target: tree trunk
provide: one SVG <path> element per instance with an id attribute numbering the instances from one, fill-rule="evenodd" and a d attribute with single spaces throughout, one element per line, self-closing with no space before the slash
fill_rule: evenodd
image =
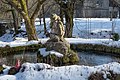
<path id="1" fill-rule="evenodd" d="M 62 22 L 64 23 L 63 18 L 64 13 L 62 9 L 61 8 L 60 6 L 60 17 Z"/>
<path id="2" fill-rule="evenodd" d="M 39 17 L 38 15 L 40 24 L 41 26 L 41 10 L 39 13 Z"/>
<path id="3" fill-rule="evenodd" d="M 37 17 L 40 10 L 41 5 L 47 0 L 37 0 L 37 3 L 35 9 L 31 15 L 28 11 L 28 5 L 29 1 L 28 3 L 29 0 L 6 0 L 8 3 L 9 4 L 17 10 L 18 12 L 23 18 L 25 20 L 26 30 L 28 36 L 28 40 L 38 40 L 37 36 L 34 21 L 35 23 L 35 18 Z"/>
<path id="4" fill-rule="evenodd" d="M 120 6 L 119 8 L 119 19 L 120 17 Z"/>
<path id="5" fill-rule="evenodd" d="M 28 11 L 28 7 L 29 3 L 28 4 L 29 0 L 26 0 L 27 11 Z"/>
<path id="6" fill-rule="evenodd" d="M 44 34 L 48 33 L 47 32 L 46 24 L 45 19 L 45 14 L 44 9 L 44 5 L 42 5 L 43 14 L 43 18 L 44 26 Z"/>
<path id="7" fill-rule="evenodd" d="M 18 21 L 17 17 L 18 17 L 16 12 L 14 8 L 11 8 L 14 10 L 12 10 L 13 22 L 15 34 L 15 36 L 18 32 L 18 23 L 17 25 Z"/>
<path id="8" fill-rule="evenodd" d="M 27 18 L 25 21 L 25 24 L 28 37 L 28 41 L 33 40 L 38 40 L 36 31 L 34 21 L 35 23 L 35 19 L 31 19 Z"/>
<path id="9" fill-rule="evenodd" d="M 73 22 L 74 8 L 74 3 L 70 3 L 72 4 L 68 4 L 68 7 L 66 11 L 65 12 L 66 26 L 65 33 L 65 37 L 71 38 L 72 37 L 73 27 Z"/>
<path id="10" fill-rule="evenodd" d="M 21 17 L 19 13 L 17 13 L 17 17 L 18 15 L 17 20 L 18 29 L 22 28 L 21 27 Z"/>

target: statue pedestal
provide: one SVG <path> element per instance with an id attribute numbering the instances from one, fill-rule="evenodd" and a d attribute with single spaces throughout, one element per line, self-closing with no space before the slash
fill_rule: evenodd
<path id="1" fill-rule="evenodd" d="M 62 54 L 64 56 L 60 57 L 59 57 L 54 54 L 49 54 L 45 56 L 44 57 L 41 53 L 43 52 L 38 52 L 37 58 L 38 56 L 37 61 L 40 62 L 41 62 L 56 66 L 62 66 L 69 65 L 78 64 L 79 60 L 77 53 L 76 53 L 70 49 L 70 45 L 66 40 L 62 41 L 58 41 L 56 42 L 49 40 L 45 43 L 46 51 L 52 51 L 53 50 Z"/>

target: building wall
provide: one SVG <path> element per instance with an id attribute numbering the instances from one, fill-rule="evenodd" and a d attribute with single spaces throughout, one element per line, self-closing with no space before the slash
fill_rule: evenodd
<path id="1" fill-rule="evenodd" d="M 109 0 L 86 0 L 84 1 L 83 12 L 83 17 L 109 17 Z"/>

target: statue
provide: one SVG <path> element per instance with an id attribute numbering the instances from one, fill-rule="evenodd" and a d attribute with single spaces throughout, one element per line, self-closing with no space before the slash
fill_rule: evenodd
<path id="1" fill-rule="evenodd" d="M 60 18 L 60 17 L 55 14 L 54 13 L 51 17 L 51 21 L 50 26 L 51 30 L 49 34 L 50 39 L 48 40 L 47 41 L 45 44 L 46 51 L 51 51 L 53 50 L 62 54 L 63 56 L 64 57 L 59 57 L 53 54 L 50 54 L 46 56 L 42 56 L 40 51 L 37 55 L 38 55 L 37 61 L 39 62 L 42 62 L 54 65 L 58 65 L 57 66 L 60 64 L 61 65 L 71 64 L 75 64 L 79 62 L 79 59 L 76 53 L 70 49 L 70 43 L 65 40 L 64 37 L 65 29 L 64 31 L 64 26 Z M 49 61 L 47 60 L 50 59 Z"/>
<path id="2" fill-rule="evenodd" d="M 64 26 L 62 22 L 60 17 L 55 14 L 53 14 L 51 18 L 51 22 L 50 26 L 51 30 L 50 35 L 50 39 L 53 40 L 53 39 L 57 41 L 63 41 L 65 30 L 64 31 Z"/>

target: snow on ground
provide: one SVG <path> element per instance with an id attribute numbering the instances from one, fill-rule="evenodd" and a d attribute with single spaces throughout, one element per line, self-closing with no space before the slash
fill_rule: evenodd
<path id="1" fill-rule="evenodd" d="M 90 39 L 76 38 L 66 38 L 67 41 L 71 44 L 91 44 L 96 45 L 94 44 L 103 45 L 116 47 L 120 47 L 120 41 L 114 41 L 111 39 Z"/>
<path id="2" fill-rule="evenodd" d="M 88 80 L 88 76 L 89 78 L 90 74 L 94 73 L 99 72 L 101 71 L 104 75 L 104 78 L 106 78 L 106 80 L 109 80 L 106 77 L 107 74 L 109 74 L 108 70 L 109 71 L 113 71 L 113 73 L 115 73 L 120 74 L 120 64 L 115 62 L 112 63 L 106 64 L 105 64 L 97 66 L 92 66 L 92 67 L 81 65 L 83 66 L 76 65 L 66 66 L 58 67 L 54 67 L 47 64 L 41 63 L 35 63 L 37 64 L 31 63 L 24 63 L 22 66 L 22 67 L 19 72 L 15 75 L 4 75 L 0 76 L 0 80 Z M 24 65 L 25 69 L 24 71 L 23 67 Z"/>
<path id="3" fill-rule="evenodd" d="M 88 80 L 88 78 L 91 73 L 95 73 L 97 71 L 102 71 L 106 70 L 107 71 L 111 70 L 115 73 L 116 73 L 120 74 L 120 64 L 115 62 L 111 63 L 97 66 L 91 66 L 93 67 L 87 66 L 82 65 L 84 66 L 75 65 L 58 67 L 54 67 L 46 64 L 40 63 L 35 63 L 37 64 L 31 63 L 26 63 L 21 66 L 26 66 L 25 70 L 23 73 L 21 69 L 20 72 L 15 75 L 4 75 L 7 74 L 8 67 L 5 71 L 5 74 L 1 75 L 0 76 L 0 80 Z M 110 21 L 109 18 L 75 18 L 74 21 L 73 36 L 78 38 L 66 38 L 67 41 L 72 44 L 80 44 L 78 43 L 85 44 L 100 44 L 109 46 L 113 46 L 120 47 L 120 41 L 113 41 L 110 39 L 109 39 L 111 34 L 112 28 L 112 23 L 113 23 L 115 31 L 116 32 L 120 35 L 120 19 L 113 19 L 113 21 Z M 40 37 L 39 41 L 27 41 L 25 32 L 23 32 L 15 37 L 13 37 L 13 32 L 7 30 L 5 35 L 4 33 L 4 35 L 0 37 L 0 47 L 4 47 L 7 45 L 9 45 L 11 47 L 29 45 L 33 44 L 37 44 L 40 42 L 44 44 L 48 39 L 44 34 L 44 31 L 43 22 L 41 26 L 39 26 L 39 22 L 36 22 L 36 28 L 39 39 Z M 50 30 L 49 27 L 50 19 L 47 18 L 46 20 L 47 24 L 47 28 L 48 32 Z M 25 28 L 24 23 L 21 28 L 21 30 L 26 31 Z M 104 72 L 104 77 L 106 74 L 106 72 Z M 40 71 L 37 70 L 40 69 Z M 52 53 L 53 55 L 53 52 Z"/>
<path id="4" fill-rule="evenodd" d="M 77 37 L 75 38 L 66 39 L 68 42 L 76 44 L 80 43 L 83 44 L 87 44 L 85 43 L 92 44 L 100 44 L 110 46 L 120 47 L 120 42 L 118 41 L 113 41 L 110 39 L 112 28 L 112 22 L 115 30 L 115 32 L 119 33 L 120 36 L 120 19 L 113 19 L 113 21 L 110 21 L 110 18 L 75 18 L 74 21 L 73 33 L 73 37 Z M 0 37 L 0 47 L 5 47 L 7 45 L 12 46 L 10 47 L 21 46 L 33 44 L 37 44 L 40 40 L 43 44 L 44 43 L 48 40 L 44 34 L 43 20 L 42 19 L 42 24 L 43 25 L 39 26 L 40 23 L 39 22 L 35 22 L 36 26 L 37 33 L 38 35 L 39 41 L 33 41 L 27 42 L 27 39 L 24 39 L 27 37 L 25 32 L 23 32 L 20 34 L 19 34 L 15 37 L 13 37 L 13 31 L 9 31 L 7 30 L 5 35 L 4 33 L 4 35 Z M 50 22 L 50 19 L 48 18 L 46 18 L 47 29 L 48 31 L 50 30 L 49 26 Z M 22 32 L 23 31 L 26 31 L 25 28 L 24 22 L 21 27 Z M 38 21 L 38 19 L 35 20 Z"/>
<path id="5" fill-rule="evenodd" d="M 27 39 L 22 40 L 21 38 L 21 40 L 17 40 L 10 42 L 4 42 L 0 41 L 0 47 L 10 46 L 10 47 L 23 46 L 35 44 L 37 44 L 41 41 L 34 41 L 36 40 L 28 41 L 27 40 Z"/>
<path id="6" fill-rule="evenodd" d="M 110 38 L 111 33 L 112 29 L 112 24 L 114 27 L 114 31 L 120 35 L 120 31 L 119 33 L 120 29 L 120 25 L 119 27 L 120 23 L 120 19 L 113 19 L 113 21 L 110 21 L 110 18 L 75 18 L 74 21 L 73 36 L 83 38 Z"/>
<path id="7" fill-rule="evenodd" d="M 120 49 L 120 41 L 114 41 L 111 39 L 91 39 L 77 38 L 64 38 L 71 44 L 91 44 L 96 45 L 94 44 L 103 45 L 116 47 L 119 47 Z M 23 46 L 35 44 L 38 44 L 40 41 L 43 45 L 49 38 L 42 38 L 37 41 L 33 40 L 31 41 L 27 41 L 27 39 L 23 38 L 18 38 L 17 40 L 10 42 L 4 42 L 0 41 L 0 47 L 11 46 L 9 47 Z"/>
<path id="8" fill-rule="evenodd" d="M 74 18 L 74 22 L 73 33 L 73 37 L 82 38 L 94 38 L 105 39 L 109 39 L 111 34 L 112 28 L 112 24 L 114 27 L 114 31 L 120 35 L 120 19 L 113 19 L 113 21 L 110 21 L 110 18 Z M 20 31 L 21 29 L 23 32 L 19 34 L 15 36 L 13 36 L 13 33 L 15 33 L 11 30 L 12 31 L 6 30 L 6 34 L 4 34 L 4 35 L 0 37 L 0 40 L 6 42 L 10 42 L 14 40 L 15 40 L 16 37 L 23 37 L 22 38 L 28 37 L 27 36 L 25 31 L 24 33 L 25 30 L 26 32 L 25 27 L 24 22 L 21 26 L 21 27 Z M 43 20 L 42 18 L 42 23 L 41 27 L 39 24 L 41 23 L 37 22 L 35 22 L 37 32 L 38 38 L 46 38 L 45 34 L 44 36 L 44 31 Z M 50 30 L 49 23 L 50 25 L 50 19 L 48 18 L 46 18 L 47 31 L 49 32 Z M 37 21 L 39 19 L 35 20 Z"/>

